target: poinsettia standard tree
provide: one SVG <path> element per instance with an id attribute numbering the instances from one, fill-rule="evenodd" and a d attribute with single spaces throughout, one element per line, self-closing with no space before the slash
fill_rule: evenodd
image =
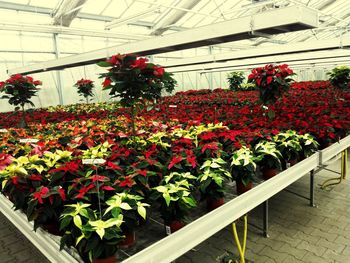
<path id="1" fill-rule="evenodd" d="M 265 105 L 275 103 L 279 97 L 281 97 L 283 93 L 289 89 L 290 83 L 292 80 L 291 76 L 295 75 L 292 69 L 289 68 L 287 64 L 277 65 L 268 64 L 266 66 L 253 69 L 251 73 L 248 77 L 248 81 L 256 84 L 259 89 L 260 99 L 264 106 Z"/>
<path id="2" fill-rule="evenodd" d="M 108 67 L 108 72 L 100 74 L 100 78 L 104 78 L 103 88 L 110 90 L 109 95 L 113 98 L 120 98 L 121 106 L 130 107 L 131 111 L 131 122 L 132 134 L 135 135 L 135 125 L 136 105 L 141 103 L 146 100 L 152 101 L 161 97 L 162 91 L 172 92 L 177 82 L 172 78 L 170 73 L 166 72 L 163 67 L 148 62 L 147 58 L 139 57 L 130 54 L 126 55 L 117 54 L 107 60 L 98 63 L 99 66 Z"/>
<path id="3" fill-rule="evenodd" d="M 83 96 L 86 100 L 86 103 L 89 103 L 89 97 L 93 97 L 94 95 L 92 91 L 93 91 L 94 86 L 93 81 L 88 79 L 83 79 L 83 78 L 79 80 L 73 85 L 76 87 L 77 87 L 79 96 Z"/>
<path id="4" fill-rule="evenodd" d="M 8 79 L 4 82 L 0 82 L 0 92 L 6 94 L 1 96 L 2 99 L 8 99 L 9 104 L 14 105 L 16 110 L 22 109 L 22 119 L 19 125 L 21 128 L 27 127 L 27 122 L 26 124 L 24 105 L 29 104 L 34 107 L 35 107 L 34 103 L 30 99 L 34 96 L 36 96 L 39 89 L 37 87 L 38 85 L 42 85 L 42 82 L 38 80 L 34 80 L 31 76 L 24 76 L 20 74 L 15 74 Z"/>

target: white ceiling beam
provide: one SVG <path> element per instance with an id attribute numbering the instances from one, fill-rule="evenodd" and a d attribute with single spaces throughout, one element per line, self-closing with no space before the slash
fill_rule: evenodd
<path id="1" fill-rule="evenodd" d="M 254 58 L 268 56 L 279 55 L 312 51 L 317 51 L 335 49 L 339 49 L 347 47 L 350 47 L 350 37 L 344 37 L 341 39 L 332 39 L 315 41 L 303 42 L 299 43 L 278 45 L 262 47 L 255 48 L 242 50 L 231 52 L 195 57 L 188 58 L 163 62 L 162 65 L 168 68 L 172 67 L 189 65 L 202 64 L 212 62 L 223 62 L 233 60 L 243 59 L 248 58 Z"/>
<path id="2" fill-rule="evenodd" d="M 27 66 L 8 70 L 9 74 L 18 73 L 31 73 L 84 65 L 93 63 L 111 56 L 117 53 L 133 53 L 144 56 L 149 55 L 210 45 L 234 41 L 254 37 L 251 33 L 252 31 L 270 34 L 284 33 L 286 30 L 295 31 L 318 26 L 318 17 L 317 13 L 304 7 L 292 6 L 244 17 L 239 18 L 188 30 L 167 35 L 121 45 L 83 53 L 79 55 L 62 58 L 44 63 Z M 290 16 L 291 12 L 295 15 Z"/>
<path id="3" fill-rule="evenodd" d="M 81 9 L 86 3 L 89 0 L 65 0 L 61 6 L 54 15 L 53 20 L 53 25 L 58 25 L 62 26 L 69 27 L 71 23 L 77 16 Z"/>
<path id="4" fill-rule="evenodd" d="M 0 1 L 0 9 L 5 9 L 19 11 L 30 12 L 44 14 L 49 14 L 51 13 L 51 9 L 49 8 L 34 6 L 22 4 L 13 3 L 4 1 Z"/>
<path id="5" fill-rule="evenodd" d="M 193 10 L 180 7 L 176 5 L 168 5 L 162 4 L 155 2 L 151 2 L 143 0 L 134 0 L 141 3 L 150 4 L 150 5 L 163 7 L 175 10 L 184 11 L 188 13 L 190 13 L 204 16 L 208 16 L 217 18 L 221 18 L 221 16 L 217 16 L 209 14 L 210 13 L 205 13 L 198 11 Z"/>
<path id="6" fill-rule="evenodd" d="M 197 71 L 213 71 L 211 72 L 221 71 L 226 68 L 239 67 L 248 69 L 268 64 L 282 64 L 286 63 L 290 65 L 310 64 L 321 63 L 325 63 L 330 61 L 337 62 L 345 61 L 349 60 L 350 54 L 350 50 L 335 50 L 331 52 L 327 51 L 310 52 L 306 52 L 295 54 L 290 54 L 274 56 L 267 56 L 255 58 L 254 57 L 250 58 L 236 60 L 232 61 L 222 62 L 215 62 L 203 64 L 192 65 L 172 67 L 167 69 L 167 71 L 174 73 Z M 163 66 L 167 63 L 162 63 Z"/>
<path id="7" fill-rule="evenodd" d="M 167 16 L 154 25 L 153 30 L 150 35 L 157 35 L 155 36 L 161 35 L 166 31 L 167 31 L 169 26 L 174 24 L 180 20 L 183 16 L 187 14 L 187 11 L 181 10 L 172 10 Z M 186 0 L 180 7 L 187 10 L 190 10 L 197 5 L 200 1 L 201 0 Z"/>
<path id="8" fill-rule="evenodd" d="M 139 40 L 149 38 L 149 36 L 143 35 L 135 35 L 124 33 L 115 33 L 107 31 L 97 30 L 92 30 L 72 28 L 48 25 L 27 24 L 19 23 L 12 23 L 8 22 L 0 21 L 0 30 L 4 30 L 26 32 L 49 33 L 54 33 L 61 34 L 82 36 L 97 37 L 117 39 L 122 41 Z"/>
<path id="9" fill-rule="evenodd" d="M 117 19 L 114 20 L 106 24 L 105 29 L 110 29 L 114 28 L 118 26 L 124 25 L 138 20 L 141 18 L 152 15 L 160 11 L 160 7 L 153 7 L 136 14 L 130 16 Z"/>
<path id="10" fill-rule="evenodd" d="M 20 4 L 1 1 L 0 2 L 0 9 L 14 10 L 17 11 L 42 14 L 51 16 L 52 14 L 52 9 L 44 7 L 33 6 Z M 79 12 L 76 18 L 89 20 L 105 22 L 110 22 L 112 21 L 116 18 L 114 17 L 104 15 L 100 15 L 88 13 Z M 136 21 L 132 22 L 127 23 L 130 25 L 144 27 L 148 28 L 152 28 L 154 24 L 152 22 L 142 21 Z M 171 26 L 168 30 L 179 31 L 185 30 L 188 28 L 177 26 Z"/>

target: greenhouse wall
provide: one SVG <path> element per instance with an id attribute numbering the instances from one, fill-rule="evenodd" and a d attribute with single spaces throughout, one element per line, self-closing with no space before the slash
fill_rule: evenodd
<path id="1" fill-rule="evenodd" d="M 123 43 L 119 42 L 114 39 L 68 35 L 60 34 L 55 41 L 54 35 L 46 33 L 31 33 L 3 31 L 3 34 L 9 41 L 0 42 L 0 79 L 5 80 L 8 76 L 5 70 L 26 65 L 55 59 L 57 57 L 63 57 Z M 105 70 L 95 65 L 89 65 L 62 70 L 33 74 L 31 75 L 36 79 L 42 80 L 43 84 L 38 95 L 33 101 L 37 108 L 61 104 L 72 104 L 82 102 L 73 86 L 76 81 L 82 78 L 87 78 L 95 81 L 95 96 L 92 101 L 97 102 L 109 100 L 108 92 L 102 91 L 102 80 L 98 78 L 100 73 Z M 225 69 L 221 71 L 212 72 L 200 70 L 187 72 L 175 73 L 174 76 L 178 83 L 175 91 L 183 91 L 191 89 L 205 89 L 228 88 L 227 75 L 231 70 Z M 224 52 L 232 50 L 224 47 L 205 47 L 160 54 L 155 57 L 150 57 L 155 63 L 162 64 L 164 61 L 196 56 L 202 56 Z M 307 68 L 294 70 L 298 74 L 293 78 L 298 81 L 307 80 L 322 80 L 327 79 L 326 73 L 328 68 Z M 0 111 L 10 111 L 14 109 L 5 101 L 1 101 L 0 107 Z M 59 87 L 62 87 L 62 97 L 60 100 L 60 95 Z M 246 76 L 250 73 L 244 70 Z"/>

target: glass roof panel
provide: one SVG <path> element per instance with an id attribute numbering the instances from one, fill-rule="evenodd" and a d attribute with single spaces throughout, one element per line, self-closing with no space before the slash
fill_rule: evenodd
<path id="1" fill-rule="evenodd" d="M 109 2 L 109 0 L 100 0 L 96 1 L 90 0 L 86 2 L 85 3 L 80 11 L 86 13 L 101 14 L 105 7 Z M 118 2 L 122 2 L 120 1 L 115 1 Z"/>
<path id="2" fill-rule="evenodd" d="M 56 7 L 61 0 L 31 0 L 30 3 L 31 6 L 36 6 L 50 8 L 52 9 Z M 22 0 L 17 2 L 21 2 L 21 4 L 28 4 L 29 1 L 27 0 Z M 14 2 L 16 1 L 12 1 L 10 2 Z"/>

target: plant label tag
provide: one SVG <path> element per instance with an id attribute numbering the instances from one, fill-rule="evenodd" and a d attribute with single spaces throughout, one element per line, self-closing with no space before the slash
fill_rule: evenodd
<path id="1" fill-rule="evenodd" d="M 22 138 L 24 139 L 20 139 L 19 142 L 22 143 L 36 143 L 40 140 L 36 139 L 28 138 Z"/>
<path id="2" fill-rule="evenodd" d="M 291 167 L 291 163 L 289 162 L 287 162 L 286 167 L 287 169 Z"/>
<path id="3" fill-rule="evenodd" d="M 169 108 L 177 108 L 177 105 L 169 105 Z"/>
<path id="4" fill-rule="evenodd" d="M 104 164 L 106 161 L 107 160 L 101 159 L 82 159 L 82 163 L 85 164 Z"/>
<path id="5" fill-rule="evenodd" d="M 7 133 L 9 131 L 6 129 L 0 129 L 0 133 Z"/>
<path id="6" fill-rule="evenodd" d="M 166 235 L 170 235 L 171 234 L 171 230 L 170 226 L 167 226 L 166 224 L 165 229 L 166 231 Z"/>

